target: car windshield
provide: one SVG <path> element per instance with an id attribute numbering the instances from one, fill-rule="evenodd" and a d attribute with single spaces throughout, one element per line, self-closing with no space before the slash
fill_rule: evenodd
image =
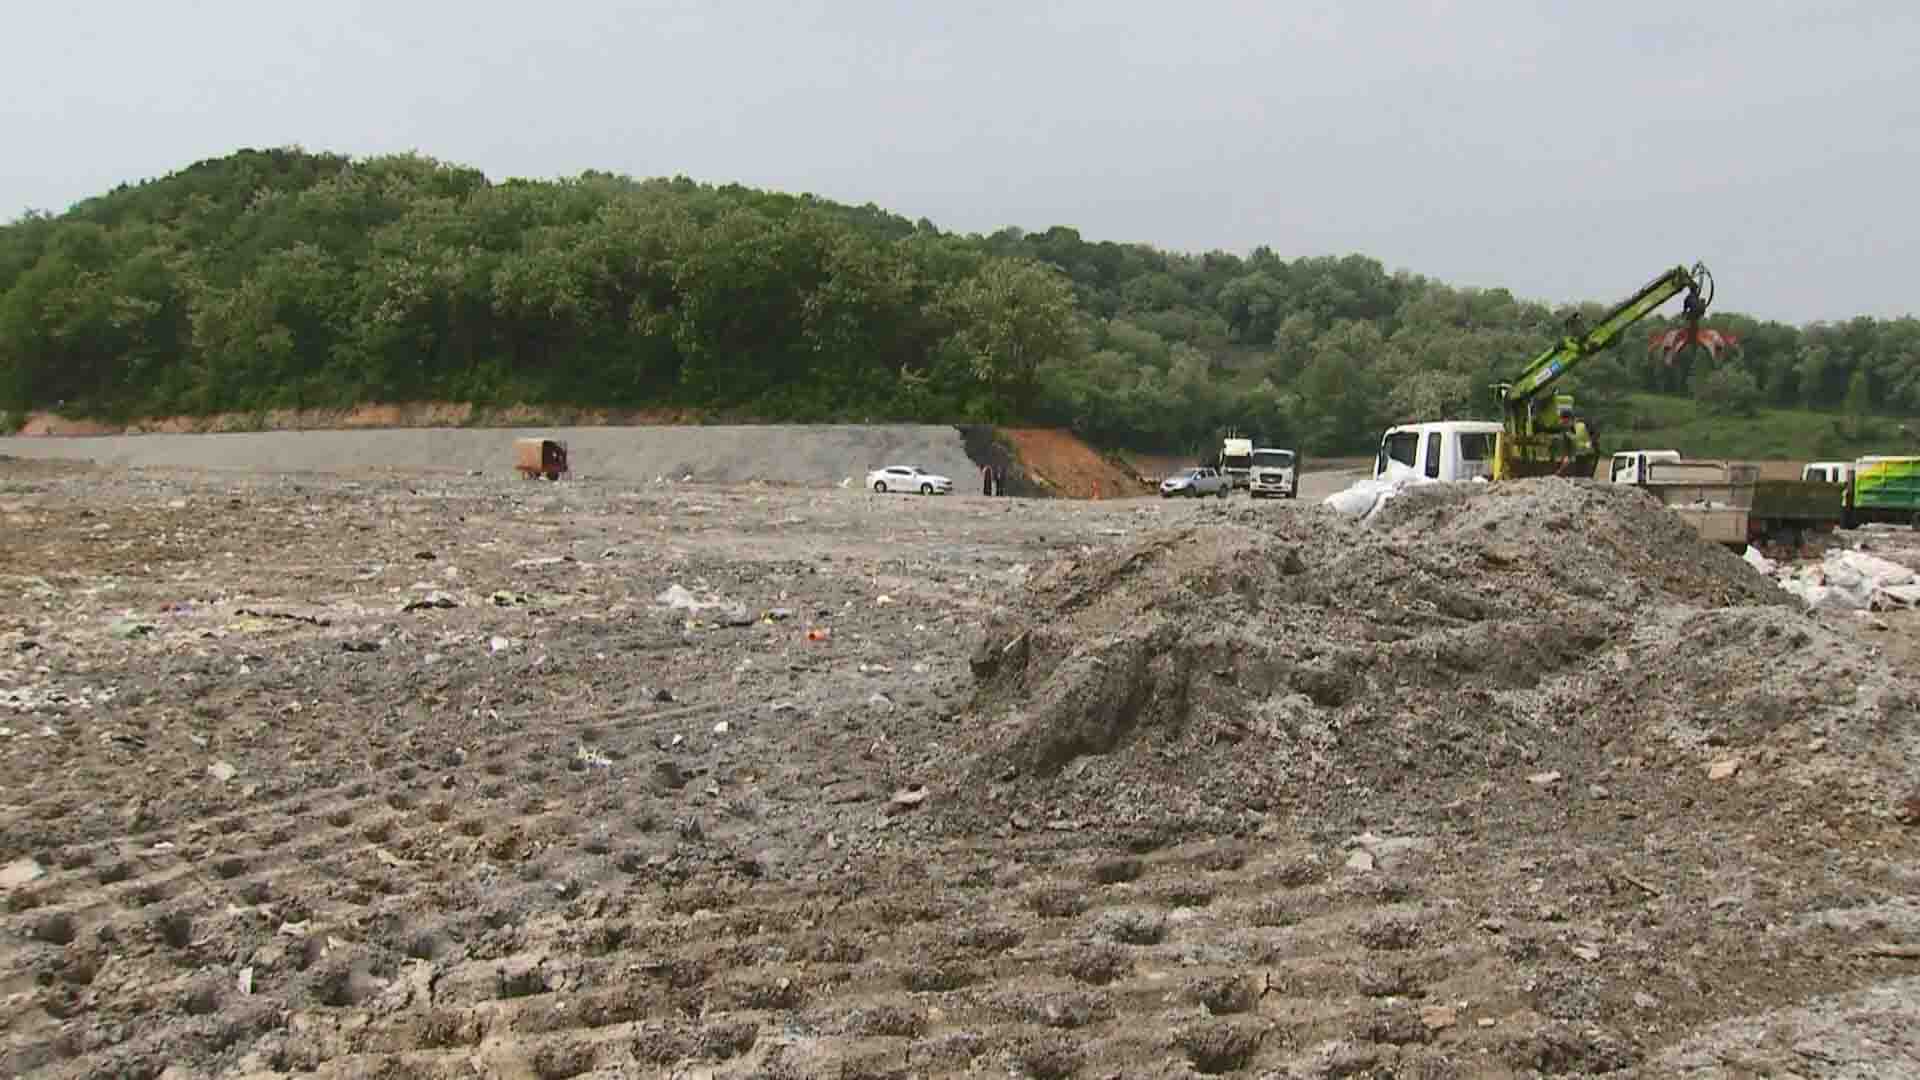
<path id="1" fill-rule="evenodd" d="M 1252 461 L 1255 466 L 1274 468 L 1286 468 L 1292 466 L 1295 456 L 1289 451 L 1260 451 L 1255 453 Z"/>

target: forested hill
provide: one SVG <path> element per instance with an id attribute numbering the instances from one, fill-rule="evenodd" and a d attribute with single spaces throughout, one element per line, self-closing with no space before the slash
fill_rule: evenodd
<path id="1" fill-rule="evenodd" d="M 792 420 L 1016 421 L 1073 427 L 1094 442 L 1152 450 L 1199 447 L 1229 424 L 1328 454 L 1366 448 L 1392 419 L 1487 413 L 1487 384 L 1508 375 L 1561 332 L 1568 310 L 1389 272 L 1365 256 L 1285 259 L 1262 247 L 1248 256 L 1171 254 L 1140 245 L 1085 241 L 1071 228 L 963 237 L 880 210 L 751 189 L 590 173 L 564 180 L 491 182 L 478 171 L 413 155 L 359 159 L 278 149 L 242 152 L 88 200 L 57 216 L 30 214 L 0 229 L 0 408 L 16 418 L 34 408 L 108 419 L 422 400 L 689 409 L 717 417 Z M 1716 310 L 1708 323 L 1742 343 L 1715 363 L 1696 351 L 1669 367 L 1647 350 L 1653 319 L 1573 379 L 1586 407 L 1619 430 L 1631 390 L 1689 394 L 1729 417 L 1782 406 L 1864 412 L 1920 412 L 1920 323 L 1910 319 L 1796 327 Z M 1691 253 L 1651 253 L 1647 277 Z"/>

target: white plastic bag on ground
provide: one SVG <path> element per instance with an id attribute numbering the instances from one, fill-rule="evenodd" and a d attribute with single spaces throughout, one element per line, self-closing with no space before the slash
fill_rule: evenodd
<path id="1" fill-rule="evenodd" d="M 1323 500 L 1324 504 L 1342 513 L 1358 516 L 1363 516 L 1370 513 L 1386 489 L 1385 485 L 1373 479 L 1365 479 L 1328 496 Z"/>
<path id="2" fill-rule="evenodd" d="M 1868 610 L 1877 608 L 1920 605 L 1920 575 L 1900 564 L 1858 551 L 1828 551 L 1819 566 L 1797 571 L 1781 581 L 1782 588 L 1798 597 L 1812 610 Z"/>
<path id="3" fill-rule="evenodd" d="M 1765 576 L 1773 577 L 1778 567 L 1776 562 L 1768 558 L 1755 547 L 1750 545 L 1746 549 L 1743 558 L 1757 572 Z"/>
<path id="4" fill-rule="evenodd" d="M 1879 595 L 1901 606 L 1909 607 L 1920 606 L 1920 583 L 1891 586 L 1881 589 Z"/>
<path id="5" fill-rule="evenodd" d="M 1830 554 L 1827 562 L 1836 562 L 1867 581 L 1876 588 L 1886 588 L 1914 583 L 1916 574 L 1910 569 L 1897 563 L 1860 551 L 1844 551 Z"/>
<path id="6" fill-rule="evenodd" d="M 1371 517 L 1391 498 L 1409 486 L 1433 482 L 1413 471 L 1395 463 L 1396 467 L 1390 470 L 1387 476 L 1378 478 L 1372 477 L 1363 478 L 1341 491 L 1332 494 L 1323 499 L 1324 504 L 1338 511 L 1366 519 Z"/>

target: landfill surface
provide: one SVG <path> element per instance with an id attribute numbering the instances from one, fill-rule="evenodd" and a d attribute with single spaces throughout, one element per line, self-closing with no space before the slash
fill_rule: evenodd
<path id="1" fill-rule="evenodd" d="M 1555 480 L 1408 489 L 1363 520 L 1314 503 L 882 496 L 863 491 L 391 473 L 358 477 L 0 462 L 0 1076 L 381 1076 L 385 1077 L 1888 1076 L 1920 1070 L 1920 770 L 1915 767 L 1917 616 L 1898 605 L 1818 609 L 1635 492 Z M 1848 541 L 1891 563 L 1920 566 L 1907 532 L 1863 532 Z"/>

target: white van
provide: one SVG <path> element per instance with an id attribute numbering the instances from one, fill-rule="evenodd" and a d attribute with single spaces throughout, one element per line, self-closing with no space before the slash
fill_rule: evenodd
<path id="1" fill-rule="evenodd" d="M 1623 484 L 1645 484 L 1650 481 L 1649 464 L 1657 462 L 1678 462 L 1683 459 L 1677 450 L 1634 450 L 1618 452 L 1612 455 L 1608 478 L 1610 483 Z"/>
<path id="2" fill-rule="evenodd" d="M 1382 438 L 1373 475 L 1378 480 L 1421 479 L 1429 481 L 1456 481 L 1491 480 L 1496 443 L 1503 426 L 1498 421 L 1441 421 L 1396 426 L 1388 429 Z"/>

